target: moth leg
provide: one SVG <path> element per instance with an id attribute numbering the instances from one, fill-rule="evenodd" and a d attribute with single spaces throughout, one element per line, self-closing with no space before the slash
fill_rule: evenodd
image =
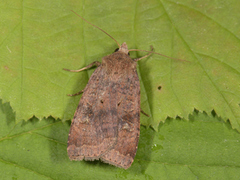
<path id="1" fill-rule="evenodd" d="M 78 70 L 73 70 L 65 69 L 66 68 L 62 69 L 68 71 L 73 72 L 79 72 L 90 68 L 94 66 L 98 66 L 97 67 L 101 65 L 102 64 L 98 61 L 96 61 L 90 64 L 85 67 Z"/>
<path id="2" fill-rule="evenodd" d="M 79 72 L 90 68 L 94 66 L 98 66 L 97 67 L 101 65 L 102 64 L 98 61 L 96 61 L 90 64 L 85 67 L 78 70 L 73 70 L 65 69 L 66 68 L 62 69 L 68 71 L 73 72 Z M 68 94 L 68 96 L 75 96 L 80 94 L 84 92 L 84 89 L 79 92 L 74 94 Z"/>
<path id="3" fill-rule="evenodd" d="M 141 109 L 141 111 L 139 111 L 148 117 L 149 117 L 151 116 L 146 113 Z"/>
<path id="4" fill-rule="evenodd" d="M 84 89 L 79 92 L 74 94 L 68 94 L 68 96 L 75 96 L 80 94 L 84 92 Z"/>
<path id="5" fill-rule="evenodd" d="M 148 54 L 144 56 L 139 58 L 133 59 L 133 61 L 138 61 L 142 59 L 146 58 L 152 54 L 152 52 L 149 52 Z M 151 51 L 153 51 L 153 46 L 151 44 L 150 49 L 151 47 Z"/>

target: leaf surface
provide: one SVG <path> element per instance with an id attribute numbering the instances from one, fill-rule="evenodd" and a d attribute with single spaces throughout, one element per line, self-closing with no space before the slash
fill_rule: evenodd
<path id="1" fill-rule="evenodd" d="M 145 1 L 122 1 L 117 3 L 113 1 L 48 1 L 44 0 L 40 1 L 15 1 L 0 1 L 0 26 L 2 33 L 0 40 L 0 59 L 1 63 L 0 72 L 0 95 L 4 102 L 9 102 L 16 113 L 16 123 L 23 119 L 27 120 L 33 116 L 40 118 L 51 116 L 65 120 L 72 118 L 80 97 L 69 97 L 65 94 L 73 94 L 83 89 L 94 69 L 78 73 L 65 72 L 61 68 L 76 69 L 81 68 L 96 60 L 101 61 L 101 57 L 105 56 L 113 52 L 118 47 L 112 40 L 100 31 L 86 23 L 69 10 L 74 10 L 89 21 L 105 30 L 121 43 L 126 41 L 130 49 L 142 49 L 149 50 L 149 46 L 153 45 L 155 51 L 169 56 L 182 59 L 187 61 L 178 61 L 162 57 L 155 54 L 148 58 L 140 61 L 138 69 L 141 82 L 141 105 L 143 110 L 152 117 L 141 116 L 141 124 L 150 125 L 156 129 L 161 121 L 165 121 L 166 118 L 179 116 L 185 118 L 196 109 L 209 113 L 213 110 L 225 120 L 229 119 L 231 124 L 234 129 L 240 130 L 240 75 L 240 44 L 239 40 L 240 34 L 240 1 L 235 0 L 231 1 L 188 1 L 151 0 Z M 141 56 L 145 53 L 132 53 L 132 58 Z"/>
<path id="2" fill-rule="evenodd" d="M 40 121 L 34 118 L 26 122 L 15 123 L 16 119 L 15 115 L 10 107 L 9 103 L 0 104 L 0 179 L 57 179 L 62 180 L 93 179 L 105 180 L 110 179 L 183 179 L 237 179 L 240 175 L 240 143 L 240 135 L 237 131 L 232 129 L 230 124 L 225 122 L 220 118 L 211 116 L 201 113 L 195 113 L 190 116 L 190 121 L 171 119 L 167 119 L 165 125 L 161 124 L 158 133 L 150 128 L 141 127 L 141 131 L 137 153 L 134 161 L 131 167 L 127 170 L 119 168 L 97 161 L 90 162 L 82 161 L 70 161 L 67 155 L 67 139 L 70 126 L 70 121 L 56 121 L 52 118 L 44 119 Z"/>

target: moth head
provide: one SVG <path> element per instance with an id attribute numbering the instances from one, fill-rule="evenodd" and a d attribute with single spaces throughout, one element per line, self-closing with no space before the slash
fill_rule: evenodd
<path id="1" fill-rule="evenodd" d="M 115 52 L 119 51 L 124 53 L 128 55 L 130 55 L 126 42 L 125 42 L 119 47 L 121 48 L 117 48 L 115 51 Z"/>
<path id="2" fill-rule="evenodd" d="M 126 42 L 122 43 L 122 44 L 119 49 L 119 51 L 124 53 L 127 54 L 128 54 L 128 48 Z"/>

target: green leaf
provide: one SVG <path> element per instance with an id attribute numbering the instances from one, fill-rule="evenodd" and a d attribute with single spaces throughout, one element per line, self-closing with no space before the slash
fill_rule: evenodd
<path id="1" fill-rule="evenodd" d="M 146 113 L 151 114 L 150 118 L 141 116 L 141 124 L 150 125 L 156 129 L 161 121 L 163 121 L 168 117 L 174 117 L 179 116 L 185 118 L 195 109 L 209 113 L 213 110 L 225 120 L 229 119 L 233 128 L 240 130 L 240 75 L 240 45 L 239 41 L 240 33 L 240 0 L 226 1 L 217 0 L 213 1 L 171 1 L 167 0 L 129 1 L 68 1 L 26 0 L 0 1 L 0 27 L 1 31 L 0 44 L 0 81 L 1 85 L 0 94 L 4 102 L 9 102 L 16 113 L 16 122 L 35 116 L 41 118 L 51 116 L 65 120 L 72 118 L 80 97 L 69 97 L 65 94 L 76 93 L 84 88 L 93 70 L 76 73 L 66 72 L 61 68 L 79 69 L 96 60 L 101 61 L 101 57 L 112 53 L 117 47 L 116 43 L 99 30 L 84 22 L 69 10 L 74 10 L 92 23 L 102 28 L 114 37 L 120 43 L 127 42 L 129 48 L 150 50 L 149 46 L 153 45 L 155 51 L 170 56 L 188 61 L 179 61 L 163 57 L 156 54 L 139 62 L 139 74 L 141 81 L 141 107 Z M 145 53 L 132 53 L 132 57 L 140 57 Z"/>
<path id="2" fill-rule="evenodd" d="M 224 122 L 221 118 L 210 116 L 200 113 L 195 113 L 190 117 L 190 121 L 175 119 L 167 119 L 165 125 L 161 124 L 158 133 L 150 128 L 141 127 L 141 131 L 137 153 L 134 161 L 131 167 L 127 170 L 119 168 L 97 161 L 90 162 L 82 161 L 70 161 L 67 155 L 67 139 L 70 126 L 70 121 L 63 122 L 52 118 L 44 119 L 40 121 L 34 118 L 27 122 L 21 122 L 15 125 L 15 116 L 10 107 L 9 103 L 3 105 L 0 101 L 0 179 L 72 179 L 96 179 L 100 180 L 113 179 L 214 179 L 238 179 L 240 176 L 240 143 L 240 135 L 237 131 L 232 129 L 230 124 Z"/>

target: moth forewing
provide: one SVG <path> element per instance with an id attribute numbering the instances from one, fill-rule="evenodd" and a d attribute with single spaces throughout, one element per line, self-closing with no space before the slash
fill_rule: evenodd
<path id="1" fill-rule="evenodd" d="M 102 63 L 94 72 L 90 78 L 88 83 L 84 91 L 74 116 L 70 130 L 68 144 L 68 155 L 71 160 L 91 160 L 100 159 L 105 162 L 119 167 L 126 168 L 130 167 L 134 159 L 136 153 L 140 131 L 140 87 L 139 80 L 136 69 L 136 62 L 131 59 L 127 54 L 120 50 L 110 55 L 103 58 Z M 125 42 L 122 46 L 126 46 Z"/>

